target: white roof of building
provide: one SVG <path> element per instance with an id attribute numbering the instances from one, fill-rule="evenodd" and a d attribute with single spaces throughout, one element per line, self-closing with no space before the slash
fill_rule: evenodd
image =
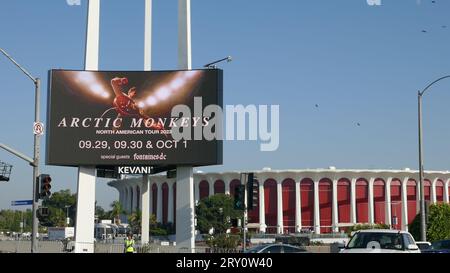
<path id="1" fill-rule="evenodd" d="M 230 179 L 240 179 L 240 175 L 244 173 L 255 173 L 256 176 L 262 179 L 272 178 L 276 179 L 281 177 L 287 178 L 298 179 L 299 177 L 306 178 L 317 178 L 318 176 L 331 179 L 350 178 L 363 178 L 369 176 L 375 178 L 387 179 L 388 177 L 402 179 L 406 177 L 417 180 L 419 179 L 419 174 L 418 170 L 412 170 L 408 168 L 400 169 L 338 169 L 332 166 L 328 168 L 304 169 L 296 169 L 274 170 L 267 167 L 261 170 L 251 170 L 215 172 L 208 172 L 198 171 L 194 172 L 194 179 L 199 180 L 210 178 L 213 179 L 219 179 L 223 178 Z M 450 180 L 450 171 L 436 171 L 430 170 L 428 171 L 424 171 L 425 177 L 424 179 L 430 179 L 430 180 L 438 178 L 445 180 Z M 142 176 L 109 181 L 108 185 L 113 187 L 122 182 L 127 181 L 133 183 L 140 181 Z M 165 173 L 148 176 L 156 182 L 160 180 L 171 180 L 167 178 Z"/>

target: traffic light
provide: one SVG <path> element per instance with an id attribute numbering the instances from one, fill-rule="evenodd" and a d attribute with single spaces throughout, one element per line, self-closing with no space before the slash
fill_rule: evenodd
<path id="1" fill-rule="evenodd" d="M 253 172 L 248 174 L 247 187 L 247 206 L 248 210 L 251 210 L 257 206 L 258 198 L 258 186 L 256 178 Z"/>
<path id="2" fill-rule="evenodd" d="M 49 215 L 49 208 L 47 207 L 39 207 L 38 210 L 38 215 L 41 217 L 48 217 Z"/>
<path id="3" fill-rule="evenodd" d="M 39 177 L 39 198 L 46 198 L 50 197 L 51 193 L 50 188 L 51 190 L 51 184 L 50 184 L 52 180 L 49 174 L 41 174 Z"/>
<path id="4" fill-rule="evenodd" d="M 239 185 L 235 188 L 234 197 L 234 209 L 239 210 L 245 210 L 245 205 L 244 201 L 245 197 L 245 186 L 243 185 Z"/>

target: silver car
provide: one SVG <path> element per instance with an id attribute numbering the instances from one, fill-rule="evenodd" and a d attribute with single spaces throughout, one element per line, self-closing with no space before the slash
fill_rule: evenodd
<path id="1" fill-rule="evenodd" d="M 354 233 L 352 237 L 344 249 L 341 250 L 340 253 L 421 253 L 416 243 L 411 234 L 405 231 L 380 229 L 373 229 L 371 230 L 361 230 Z"/>

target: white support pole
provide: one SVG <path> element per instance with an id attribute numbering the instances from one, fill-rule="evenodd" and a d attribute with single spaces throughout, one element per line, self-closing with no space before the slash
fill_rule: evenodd
<path id="1" fill-rule="evenodd" d="M 300 185 L 301 179 L 297 180 L 299 181 L 295 181 L 295 218 L 296 232 L 300 232 L 302 228 L 301 213 L 301 191 L 300 193 L 301 188 Z"/>
<path id="2" fill-rule="evenodd" d="M 444 184 L 444 203 L 447 203 L 448 205 L 449 201 L 449 184 L 450 186 L 449 182 L 450 180 L 447 180 Z"/>
<path id="3" fill-rule="evenodd" d="M 85 70 L 94 70 L 92 71 L 98 70 L 99 42 L 100 20 L 100 0 L 89 0 L 88 4 L 87 31 L 85 53 Z"/>
<path id="4" fill-rule="evenodd" d="M 432 181 L 431 190 L 431 202 L 432 204 L 436 204 L 437 202 L 436 186 L 438 178 L 437 178 Z"/>
<path id="5" fill-rule="evenodd" d="M 209 186 L 209 197 L 213 196 L 214 194 L 214 183 L 215 183 L 214 179 L 210 178 L 212 179 L 208 179 L 207 181 Z"/>
<path id="6" fill-rule="evenodd" d="M 335 178 L 332 182 L 332 220 L 333 232 L 337 233 L 339 231 L 338 224 L 338 203 L 337 192 L 338 180 L 336 179 Z"/>
<path id="7" fill-rule="evenodd" d="M 314 230 L 315 234 L 320 234 L 321 231 L 320 226 L 320 211 L 319 192 L 319 181 L 317 180 L 318 181 L 314 181 Z"/>
<path id="8" fill-rule="evenodd" d="M 265 205 L 264 186 L 264 181 L 262 178 L 259 182 L 259 210 L 260 226 L 259 231 L 263 233 L 267 232 L 266 231 L 267 226 L 265 222 Z"/>
<path id="9" fill-rule="evenodd" d="M 177 187 L 176 204 L 177 208 L 176 217 L 176 241 L 177 247 L 180 251 L 195 252 L 195 215 L 194 192 L 193 166 L 177 166 Z M 191 52 L 191 9 L 190 0 L 178 0 L 178 68 L 188 70 L 192 69 Z"/>
<path id="10" fill-rule="evenodd" d="M 372 178 L 369 180 L 368 191 L 368 219 L 370 224 L 374 224 L 374 184 L 374 178 Z"/>
<path id="11" fill-rule="evenodd" d="M 224 179 L 225 187 L 225 193 L 226 195 L 230 195 L 230 181 L 229 181 L 226 179 Z"/>
<path id="12" fill-rule="evenodd" d="M 284 229 L 283 220 L 283 197 L 282 186 L 282 182 L 283 181 L 279 180 L 277 182 L 277 233 L 279 234 L 283 234 Z"/>
<path id="13" fill-rule="evenodd" d="M 145 0 L 145 17 L 144 38 L 144 70 L 146 71 L 150 71 L 152 66 L 152 0 Z"/>
<path id="14" fill-rule="evenodd" d="M 402 181 L 401 188 L 402 208 L 402 225 L 400 228 L 401 230 L 408 231 L 408 215 L 407 196 L 407 185 L 409 178 L 407 177 Z"/>
<path id="15" fill-rule="evenodd" d="M 94 166 L 80 166 L 78 169 L 78 176 L 77 207 L 75 229 L 75 253 L 94 253 L 95 204 L 96 174 L 96 170 Z M 99 42 L 100 20 L 100 0 L 89 0 L 88 7 L 86 37 L 85 60 L 85 70 L 98 70 Z"/>
<path id="16" fill-rule="evenodd" d="M 146 245 L 149 241 L 149 235 L 150 229 L 149 231 L 150 219 L 150 184 L 148 175 L 144 175 L 143 177 L 141 191 L 142 215 L 141 226 L 141 243 Z"/>
<path id="17" fill-rule="evenodd" d="M 177 190 L 178 194 L 176 194 L 177 201 L 176 202 L 176 244 L 179 251 L 193 253 L 195 249 L 195 234 L 194 217 L 195 211 L 194 204 L 193 183 L 194 185 L 193 176 L 193 167 L 185 167 L 177 166 Z"/>
<path id="18" fill-rule="evenodd" d="M 392 225 L 392 217 L 391 198 L 391 183 L 392 179 L 393 178 L 389 177 L 386 182 L 385 191 L 385 197 L 386 201 L 385 208 L 385 223 L 390 226 Z"/>
<path id="19" fill-rule="evenodd" d="M 351 197 L 350 195 L 351 201 L 351 222 L 354 224 L 358 223 L 357 222 L 356 203 L 356 185 L 357 179 L 355 178 L 354 177 L 351 181 Z"/>
<path id="20" fill-rule="evenodd" d="M 149 242 L 149 235 L 150 215 L 151 211 L 150 202 L 150 196 L 151 192 L 150 185 L 150 181 L 148 175 L 144 175 L 143 178 L 141 190 L 142 215 L 141 228 L 142 232 L 141 237 L 141 243 L 145 244 Z M 144 39 L 144 71 L 151 71 L 152 43 L 152 0 L 145 0 Z"/>
<path id="21" fill-rule="evenodd" d="M 191 0 L 179 0 L 178 3 L 179 7 L 178 14 L 178 26 L 179 30 L 178 35 L 178 59 L 179 69 L 185 69 L 189 70 L 192 69 L 191 43 Z"/>
<path id="22" fill-rule="evenodd" d="M 195 204 L 197 204 L 200 200 L 200 190 L 199 185 L 200 181 L 195 181 L 194 184 L 194 190 L 195 200 Z"/>
<path id="23" fill-rule="evenodd" d="M 95 193 L 96 171 L 95 167 L 85 167 L 81 166 L 78 170 L 77 208 L 76 213 L 75 236 L 75 253 L 94 253 L 94 243 L 95 209 Z"/>

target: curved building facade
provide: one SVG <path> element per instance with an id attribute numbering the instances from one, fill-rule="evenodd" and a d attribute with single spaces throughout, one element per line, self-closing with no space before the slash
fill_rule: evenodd
<path id="1" fill-rule="evenodd" d="M 418 212 L 420 192 L 418 180 L 418 172 L 407 169 L 403 170 L 342 170 L 331 167 L 327 169 L 285 170 L 267 170 L 253 171 L 258 180 L 258 200 L 255 208 L 248 213 L 248 228 L 265 233 L 293 233 L 308 229 L 318 233 L 337 232 L 358 223 L 385 223 L 396 229 L 406 230 Z M 176 209 L 176 179 L 169 179 L 164 175 L 148 176 L 150 183 L 150 213 L 156 215 L 157 221 L 162 223 L 175 222 Z M 194 192 L 196 201 L 215 194 L 221 193 L 233 195 L 236 186 L 240 184 L 241 172 L 224 172 L 220 173 L 194 173 Z M 424 179 L 425 200 L 430 203 L 449 203 L 450 187 L 450 171 L 426 171 Z M 119 193 L 119 201 L 123 204 L 125 211 L 130 212 L 141 207 L 141 198 L 142 178 L 129 178 L 111 181 L 107 184 L 117 189 Z"/>

